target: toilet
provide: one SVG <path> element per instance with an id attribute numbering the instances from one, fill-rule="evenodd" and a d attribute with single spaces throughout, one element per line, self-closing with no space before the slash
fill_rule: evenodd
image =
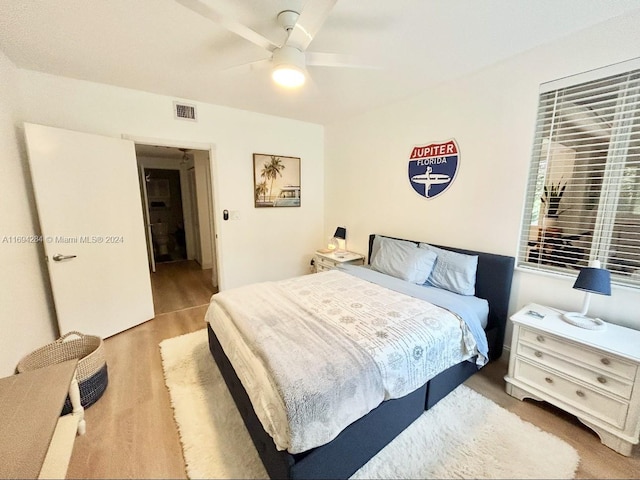
<path id="1" fill-rule="evenodd" d="M 168 246 L 169 239 L 168 228 L 168 223 L 157 222 L 152 224 L 152 232 L 153 238 L 158 250 L 157 254 L 160 256 L 169 255 Z"/>

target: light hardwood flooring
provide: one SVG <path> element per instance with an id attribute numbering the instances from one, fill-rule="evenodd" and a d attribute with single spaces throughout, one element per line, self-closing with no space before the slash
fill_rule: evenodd
<path id="1" fill-rule="evenodd" d="M 215 290 L 212 283 L 212 269 L 203 269 L 193 260 L 180 261 L 156 264 L 156 271 L 151 275 L 155 315 L 176 311 L 193 306 L 207 304 Z"/>
<path id="2" fill-rule="evenodd" d="M 164 339 L 191 332 L 205 327 L 204 319 L 209 297 L 201 305 L 159 315 L 148 322 L 105 340 L 105 347 L 109 371 L 109 385 L 102 398 L 95 404 L 86 410 L 87 434 L 77 438 L 68 472 L 68 478 L 186 478 L 183 456 L 167 390 L 164 384 L 160 354 L 158 344 Z M 503 377 L 508 366 L 503 362 L 494 362 L 469 379 L 466 384 L 522 418 L 561 438 L 576 448 L 581 458 L 577 478 L 640 478 L 640 450 L 635 448 L 632 457 L 624 457 L 602 445 L 595 434 L 573 417 L 547 404 L 530 401 L 521 402 L 505 393 Z"/>
<path id="3" fill-rule="evenodd" d="M 168 394 L 163 377 L 159 345 L 162 340 L 200 329 L 205 327 L 204 318 L 207 306 L 203 305 L 157 316 L 149 321 L 105 340 L 104 345 L 108 365 L 109 385 L 101 398 L 84 412 L 88 430 L 84 436 L 77 437 L 66 478 L 186 478 L 183 456 Z"/>

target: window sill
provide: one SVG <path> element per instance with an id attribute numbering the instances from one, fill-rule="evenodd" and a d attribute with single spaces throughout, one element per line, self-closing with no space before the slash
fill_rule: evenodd
<path id="1" fill-rule="evenodd" d="M 569 273 L 545 271 L 525 266 L 516 266 L 514 270 L 520 272 L 527 274 L 538 275 L 563 280 L 569 280 L 574 281 L 578 274 L 579 270 L 575 270 L 575 273 Z M 631 285 L 616 283 L 612 276 L 611 288 L 627 291 L 633 293 L 640 293 L 640 285 Z"/>

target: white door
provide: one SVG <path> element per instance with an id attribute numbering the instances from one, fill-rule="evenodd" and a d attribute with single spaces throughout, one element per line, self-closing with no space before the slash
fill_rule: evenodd
<path id="1" fill-rule="evenodd" d="M 147 261 L 145 234 L 134 146 L 131 141 L 25 123 L 25 132 L 32 179 L 58 323 L 61 333 L 74 330 L 93 335 L 108 337 L 152 318 L 154 314 L 150 279 Z"/>

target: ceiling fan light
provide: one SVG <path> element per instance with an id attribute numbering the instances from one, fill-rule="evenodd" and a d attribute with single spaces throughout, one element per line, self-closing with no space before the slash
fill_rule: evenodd
<path id="1" fill-rule="evenodd" d="M 305 83 L 306 77 L 304 72 L 300 69 L 294 66 L 288 65 L 280 65 L 273 70 L 272 75 L 273 80 L 279 85 L 288 88 L 296 88 L 301 86 Z"/>
<path id="2" fill-rule="evenodd" d="M 273 64 L 272 77 L 277 84 L 288 88 L 296 88 L 302 86 L 305 82 L 306 78 L 305 65 L 305 58 L 303 53 L 296 48 L 286 45 L 273 52 L 272 60 Z"/>

